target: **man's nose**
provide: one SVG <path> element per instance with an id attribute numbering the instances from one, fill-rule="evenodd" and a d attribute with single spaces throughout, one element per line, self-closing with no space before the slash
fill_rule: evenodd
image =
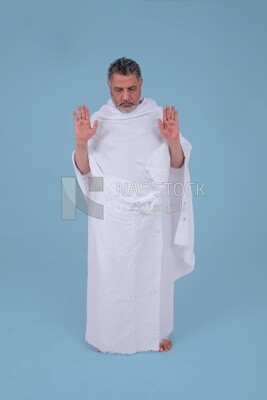
<path id="1" fill-rule="evenodd" d="M 123 101 L 125 101 L 129 100 L 129 95 L 128 91 L 124 90 L 126 91 L 123 91 L 122 98 Z"/>

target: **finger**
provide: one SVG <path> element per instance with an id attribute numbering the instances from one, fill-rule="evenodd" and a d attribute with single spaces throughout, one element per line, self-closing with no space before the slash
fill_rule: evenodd
<path id="1" fill-rule="evenodd" d="M 178 112 L 175 108 L 174 116 L 174 120 L 177 121 L 178 121 Z"/>
<path id="2" fill-rule="evenodd" d="M 83 119 L 83 106 L 81 106 L 79 107 L 80 113 L 80 118 Z"/>
<path id="3" fill-rule="evenodd" d="M 86 113 L 86 119 L 90 120 L 88 119 L 90 119 L 89 113 L 89 110 L 87 106 L 85 109 Z"/>
<path id="4" fill-rule="evenodd" d="M 74 121 L 77 122 L 78 120 L 77 116 L 75 111 L 74 110 L 73 115 Z"/>
<path id="5" fill-rule="evenodd" d="M 79 120 L 81 117 L 81 106 L 78 106 L 77 109 L 77 114 Z"/>
<path id="6" fill-rule="evenodd" d="M 163 121 L 164 123 L 167 119 L 167 107 L 168 106 L 164 107 L 163 112 Z"/>
<path id="7" fill-rule="evenodd" d="M 168 105 L 166 113 L 167 119 L 168 121 L 170 118 L 170 109 Z"/>
<path id="8" fill-rule="evenodd" d="M 86 119 L 86 116 L 85 107 L 86 106 L 82 105 L 81 110 L 81 117 L 82 119 Z"/>
<path id="9" fill-rule="evenodd" d="M 95 120 L 93 126 L 92 131 L 93 129 L 93 133 L 95 133 L 97 129 L 98 125 L 98 120 Z"/>
<path id="10" fill-rule="evenodd" d="M 174 121 L 175 117 L 175 109 L 173 105 L 171 108 L 171 119 L 173 119 Z"/>
<path id="11" fill-rule="evenodd" d="M 77 125 L 79 123 L 79 119 L 78 116 L 74 110 L 73 115 L 75 125 Z"/>
<path id="12" fill-rule="evenodd" d="M 170 120 L 174 119 L 172 118 L 173 112 L 173 107 L 172 105 L 169 109 L 170 114 L 169 115 Z"/>

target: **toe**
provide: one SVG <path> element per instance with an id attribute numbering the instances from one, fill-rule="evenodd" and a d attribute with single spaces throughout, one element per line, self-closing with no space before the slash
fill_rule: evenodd
<path id="1" fill-rule="evenodd" d="M 163 339 L 160 341 L 159 350 L 160 351 L 166 351 L 170 350 L 172 346 L 172 342 L 168 339 L 167 338 Z"/>
<path id="2" fill-rule="evenodd" d="M 167 340 L 165 339 L 162 340 L 162 345 L 163 351 L 166 351 L 167 349 Z"/>
<path id="3" fill-rule="evenodd" d="M 164 351 L 164 340 L 161 340 L 159 346 L 159 351 Z"/>
<path id="4" fill-rule="evenodd" d="M 166 339 L 165 342 L 164 348 L 165 346 L 165 351 L 166 351 L 170 350 L 172 346 L 172 342 L 168 339 Z"/>

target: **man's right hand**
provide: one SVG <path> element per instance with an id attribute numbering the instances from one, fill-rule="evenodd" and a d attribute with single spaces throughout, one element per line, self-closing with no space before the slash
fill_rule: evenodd
<path id="1" fill-rule="evenodd" d="M 98 122 L 96 119 L 92 127 L 91 125 L 89 111 L 88 107 L 84 105 L 77 107 L 77 112 L 74 111 L 73 114 L 75 128 L 76 144 L 79 145 L 83 145 L 87 144 L 88 140 L 95 134 L 98 126 Z"/>

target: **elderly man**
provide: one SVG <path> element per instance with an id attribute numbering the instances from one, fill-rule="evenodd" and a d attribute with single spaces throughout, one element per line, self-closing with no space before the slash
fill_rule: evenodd
<path id="1" fill-rule="evenodd" d="M 90 117 L 88 106 L 81 105 L 73 112 L 76 146 L 72 154 L 72 161 L 78 183 L 88 202 L 88 268 L 86 340 L 93 349 L 106 353 L 131 354 L 142 351 L 165 351 L 171 349 L 172 343 L 168 337 L 173 329 L 173 307 L 174 281 L 194 269 L 194 222 L 188 165 L 191 149 L 191 145 L 182 135 L 179 129 L 178 113 L 174 106 L 159 107 L 154 100 L 141 96 L 142 78 L 139 65 L 134 61 L 124 57 L 114 61 L 108 68 L 108 83 L 111 99 Z M 104 217 L 92 217 L 89 209 L 93 201 L 103 206 Z M 90 180 L 97 177 L 103 177 L 103 191 L 90 191 Z"/>

